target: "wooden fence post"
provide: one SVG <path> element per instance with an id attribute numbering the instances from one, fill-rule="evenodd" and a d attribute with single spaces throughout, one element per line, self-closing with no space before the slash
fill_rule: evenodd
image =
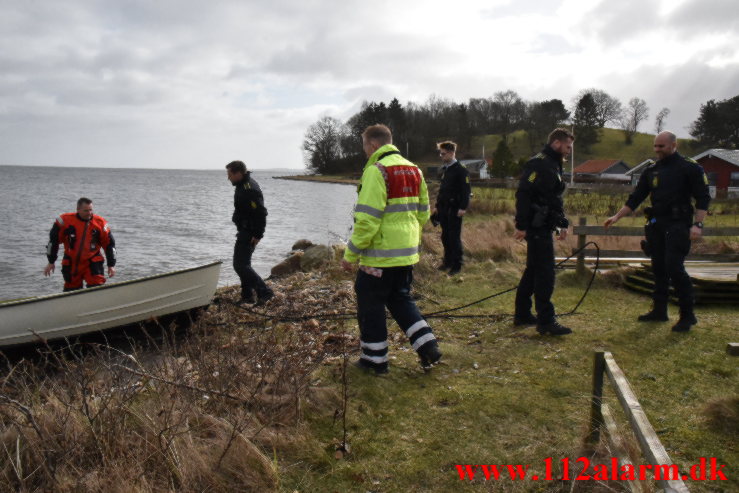
<path id="1" fill-rule="evenodd" d="M 577 257 L 576 272 L 578 276 L 585 275 L 585 254 L 584 249 L 586 242 L 587 235 L 583 234 L 578 234 L 578 240 L 577 247 L 580 251 Z M 579 217 L 579 226 L 585 226 L 587 221 L 587 217 Z"/>
<path id="2" fill-rule="evenodd" d="M 594 361 L 593 380 L 591 403 L 590 433 L 587 438 L 588 444 L 597 444 L 600 439 L 600 429 L 603 423 L 602 408 L 601 409 L 605 366 L 605 356 L 603 350 L 595 353 Z"/>

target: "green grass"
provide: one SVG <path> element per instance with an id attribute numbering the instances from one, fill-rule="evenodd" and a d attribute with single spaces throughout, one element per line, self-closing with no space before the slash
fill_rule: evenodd
<path id="1" fill-rule="evenodd" d="M 623 131 L 610 128 L 602 128 L 600 132 L 600 142 L 596 143 L 587 151 L 575 142 L 575 164 L 578 165 L 589 159 L 617 159 L 625 161 L 631 168 L 649 158 L 654 159 L 653 142 L 655 134 L 639 133 L 634 135 L 632 144 L 626 146 Z M 527 159 L 540 150 L 539 145 L 532 149 L 527 132 L 523 130 L 518 130 L 508 135 L 508 144 L 516 160 L 523 158 Z M 484 145 L 486 158 L 490 158 L 502 138 L 500 134 L 477 136 L 471 138 L 470 149 L 461 149 L 461 153 L 468 153 L 475 156 L 480 156 Z M 678 139 L 679 151 L 686 156 L 692 156 L 704 150 L 698 143 L 691 139 Z M 418 162 L 433 165 L 438 165 L 438 156 L 429 154 Z"/>
<path id="2" fill-rule="evenodd" d="M 625 161 L 631 168 L 649 158 L 654 159 L 653 143 L 655 134 L 638 133 L 633 136 L 633 142 L 629 145 L 625 144 L 623 131 L 615 129 L 605 128 L 601 130 L 601 139 L 587 152 L 578 148 L 576 141 L 575 161 L 580 163 L 588 159 L 619 159 Z M 690 139 L 678 139 L 679 152 L 687 156 L 691 156 L 697 153 L 697 143 Z"/>
<path id="3" fill-rule="evenodd" d="M 599 350 L 612 351 L 672 459 L 684 470 L 701 457 L 716 457 L 728 467 L 730 484 L 690 483 L 691 492 L 737 490 L 739 482 L 735 472 L 738 461 L 736 422 L 729 432 L 720 429 L 706 413 L 709 403 L 737 395 L 737 360 L 725 354 L 726 343 L 735 339 L 739 312 L 728 307 L 697 308 L 699 323 L 688 335 L 671 333 L 669 324 L 639 324 L 635 316 L 648 309 L 649 300 L 599 278 L 577 315 L 563 319 L 575 332 L 563 338 L 541 337 L 531 328 L 514 328 L 509 320 L 497 322 L 486 319 L 445 319 L 431 320 L 445 356 L 444 363 L 425 375 L 396 327 L 392 326 L 391 374 L 378 378 L 348 368 L 348 439 L 352 453 L 344 459 L 334 459 L 332 442 L 342 437 L 340 422 L 333 419 L 334 408 L 315 411 L 307 419 L 313 437 L 283 470 L 281 491 L 348 491 L 417 492 L 482 491 L 570 491 L 570 486 L 541 481 L 460 482 L 455 464 L 531 464 L 531 470 L 543 474 L 543 459 L 552 456 L 556 465 L 562 457 L 579 458 L 588 422 L 593 353 Z M 426 301 L 421 303 L 424 312 L 465 303 L 516 284 L 519 265 L 478 262 L 467 266 L 463 276 L 451 279 L 432 270 L 428 257 L 419 269 L 416 286 Z M 553 300 L 559 312 L 568 311 L 583 293 L 584 283 L 572 273 L 560 274 Z M 512 312 L 512 292 L 469 309 L 465 313 L 503 314 Z M 340 372 L 337 365 L 326 368 L 321 377 L 340 392 Z M 619 407 L 610 388 L 605 398 L 612 408 Z M 594 492 L 595 481 L 578 485 Z M 625 430 L 628 423 L 622 419 L 618 425 Z M 645 463 L 643 458 L 635 457 L 636 463 Z"/>

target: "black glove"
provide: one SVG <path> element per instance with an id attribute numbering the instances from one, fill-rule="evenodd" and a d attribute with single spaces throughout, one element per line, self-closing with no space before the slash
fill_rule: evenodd
<path id="1" fill-rule="evenodd" d="M 431 222 L 435 228 L 436 227 L 439 226 L 440 222 L 438 216 L 438 212 L 434 212 L 430 217 Z"/>

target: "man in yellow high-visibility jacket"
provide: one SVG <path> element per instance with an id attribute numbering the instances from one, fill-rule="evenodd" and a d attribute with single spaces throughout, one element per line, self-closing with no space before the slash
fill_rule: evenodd
<path id="1" fill-rule="evenodd" d="M 431 328 L 421 315 L 410 293 L 413 276 L 413 264 L 418 263 L 423 225 L 430 217 L 428 192 L 422 173 L 415 165 L 401 156 L 397 148 L 392 145 L 392 133 L 386 125 L 373 125 L 365 129 L 362 135 L 363 148 L 368 158 L 358 190 L 358 198 L 354 214 L 354 229 L 342 261 L 342 268 L 351 272 L 354 263 L 359 262 L 359 269 L 355 283 L 355 290 L 357 298 L 361 356 L 355 366 L 380 374 L 388 372 L 388 348 L 385 308 L 386 306 L 419 355 L 423 368 L 427 368 L 438 362 L 442 357 Z"/>

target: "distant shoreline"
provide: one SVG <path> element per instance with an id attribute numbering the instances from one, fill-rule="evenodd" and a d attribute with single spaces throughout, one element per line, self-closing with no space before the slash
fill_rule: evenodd
<path id="1" fill-rule="evenodd" d="M 357 185 L 360 180 L 347 177 L 337 176 L 308 175 L 289 175 L 287 176 L 273 176 L 274 179 L 292 180 L 299 181 L 307 181 L 338 184 L 351 185 Z"/>

